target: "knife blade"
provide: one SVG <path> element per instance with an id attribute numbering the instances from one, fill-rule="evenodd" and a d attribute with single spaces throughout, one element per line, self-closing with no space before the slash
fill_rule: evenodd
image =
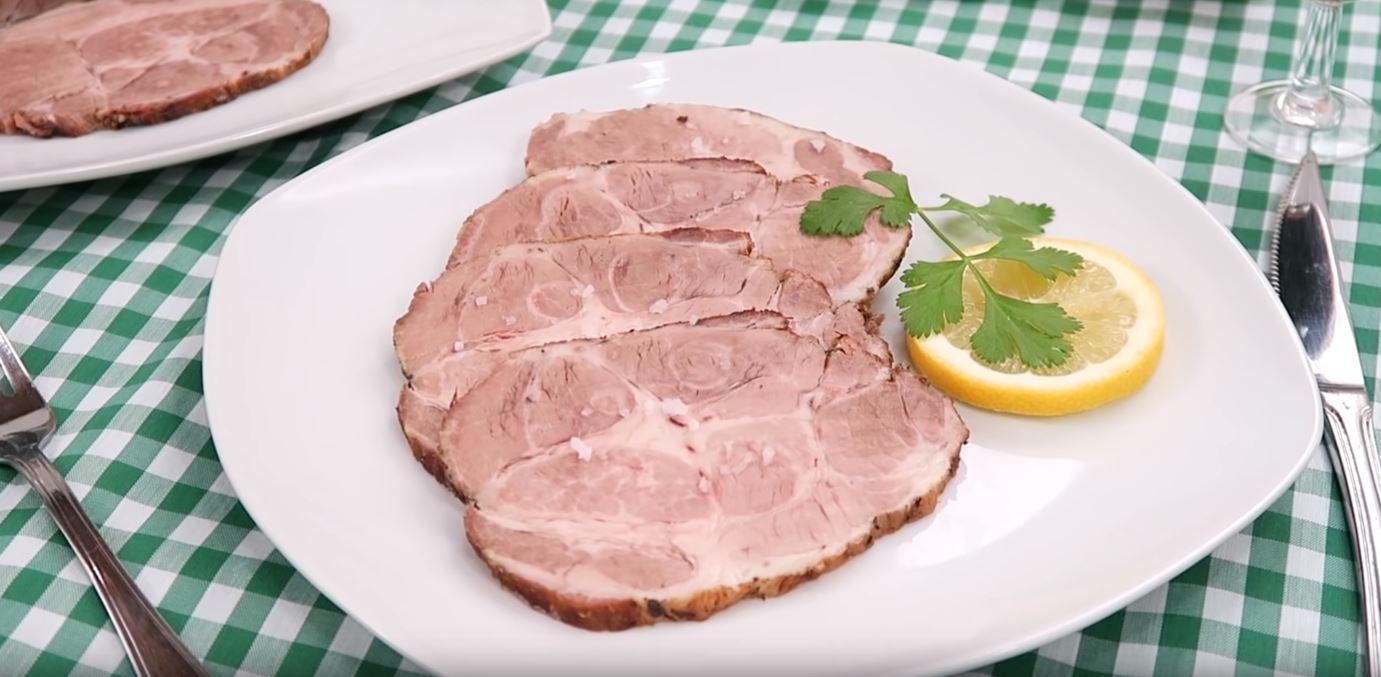
<path id="1" fill-rule="evenodd" d="M 1369 675 L 1381 677 L 1381 542 L 1381 460 L 1377 456 L 1371 399 L 1366 390 L 1360 356 L 1353 332 L 1332 243 L 1330 219 L 1317 159 L 1311 151 L 1300 163 L 1281 202 L 1277 227 L 1272 240 L 1269 275 L 1285 308 L 1294 323 L 1317 379 L 1328 432 L 1330 456 L 1339 482 L 1353 539 Z"/>
<path id="2" fill-rule="evenodd" d="M 1364 388 L 1363 370 L 1339 276 L 1332 242 L 1329 215 L 1317 159 L 1311 152 L 1301 161 L 1280 204 L 1277 227 L 1272 241 L 1270 277 L 1300 336 L 1319 383 Z"/>

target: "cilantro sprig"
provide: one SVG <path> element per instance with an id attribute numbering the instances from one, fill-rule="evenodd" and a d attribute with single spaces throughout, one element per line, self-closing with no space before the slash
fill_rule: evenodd
<path id="1" fill-rule="evenodd" d="M 1052 247 L 1036 247 L 1028 238 L 1042 233 L 1055 214 L 1049 205 L 1018 202 L 1005 197 L 992 196 L 981 206 L 942 193 L 943 205 L 925 208 L 914 203 L 906 176 L 890 171 L 870 171 L 863 177 L 892 193 L 888 197 L 854 186 L 836 186 L 825 191 L 819 199 L 806 205 L 800 221 L 800 230 L 809 235 L 850 237 L 861 233 L 870 214 L 877 211 L 881 222 L 890 228 L 906 228 L 915 214 L 958 258 L 939 262 L 916 261 L 901 275 L 907 289 L 897 297 L 903 323 L 910 335 L 922 338 L 933 335 L 964 319 L 963 284 L 966 273 L 973 276 L 984 299 L 983 319 L 969 341 L 974 355 L 988 364 L 1000 364 L 1014 356 L 1028 368 L 1058 366 L 1067 360 L 1074 349 L 1067 337 L 1083 326 L 1055 303 L 1036 303 L 1003 294 L 995 290 L 975 263 L 984 260 L 1003 260 L 1021 263 L 1048 280 L 1075 273 L 1084 263 L 1078 254 Z M 930 213 L 959 213 L 999 239 L 986 250 L 972 254 L 965 253 L 931 220 Z"/>

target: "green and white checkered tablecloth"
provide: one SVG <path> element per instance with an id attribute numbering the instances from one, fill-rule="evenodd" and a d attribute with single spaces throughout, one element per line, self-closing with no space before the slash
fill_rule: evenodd
<path id="1" fill-rule="evenodd" d="M 1263 229 L 1288 168 L 1238 149 L 1221 130 L 1221 111 L 1230 92 L 1285 72 L 1302 11 L 1299 2 L 1246 0 L 833 2 L 814 0 L 551 0 L 556 32 L 533 50 L 474 75 L 310 131 L 196 163 L 91 183 L 0 194 L 0 318 L 63 420 L 49 451 L 136 581 L 215 674 L 383 674 L 418 670 L 314 590 L 257 529 L 231 492 L 211 442 L 202 398 L 201 347 L 209 282 L 230 224 L 250 203 L 307 169 L 378 134 L 464 100 L 570 69 L 646 54 L 748 42 L 839 38 L 895 41 L 976 63 L 1106 128 L 1187 186 L 1251 250 L 1261 250 Z M 1360 635 L 1349 539 L 1327 457 L 1319 451 L 1297 484 L 1258 520 L 1172 582 L 1084 631 L 981 671 L 994 674 L 1357 674 Z M 0 675 L 132 673 L 90 584 L 31 490 L 9 469 L 0 469 Z M 1369 380 L 1375 372 L 1381 316 L 1381 153 L 1362 164 L 1326 169 L 1344 272 Z M 1339 52 L 1341 84 L 1369 98 L 1381 80 L 1381 2 L 1361 2 L 1349 8 Z"/>

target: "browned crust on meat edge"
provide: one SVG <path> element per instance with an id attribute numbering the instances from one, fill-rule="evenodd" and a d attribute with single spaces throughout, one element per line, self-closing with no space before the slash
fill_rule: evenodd
<path id="1" fill-rule="evenodd" d="M 797 586 L 836 569 L 846 561 L 868 549 L 877 539 L 897 531 L 903 526 L 929 514 L 935 509 L 939 498 L 957 470 L 961 455 L 956 450 L 945 478 L 930 491 L 898 510 L 875 517 L 870 532 L 850 543 L 839 553 L 818 562 L 806 569 L 776 577 L 756 579 L 735 587 L 721 587 L 700 591 L 688 597 L 671 599 L 593 599 L 571 596 L 542 586 L 509 571 L 489 558 L 487 554 L 471 540 L 471 545 L 502 585 L 517 593 L 534 608 L 568 624 L 589 630 L 616 631 L 654 623 L 660 620 L 702 620 L 748 597 L 763 599 L 785 594 Z M 967 442 L 967 434 L 959 443 L 960 449 Z"/>
<path id="2" fill-rule="evenodd" d="M 863 299 L 859 303 L 864 311 L 870 311 L 878 291 L 893 278 L 905 258 L 911 240 L 915 232 L 908 228 L 905 234 L 905 242 L 891 262 L 890 266 L 878 285 L 870 288 Z"/>
<path id="3" fill-rule="evenodd" d="M 464 503 L 469 504 L 469 500 L 459 488 L 457 483 L 449 475 L 444 461 L 438 448 L 424 443 L 424 441 L 414 436 L 403 420 L 404 409 L 410 406 L 424 406 L 414 401 L 409 405 L 408 398 L 410 385 L 404 385 L 396 410 L 401 428 L 413 456 L 434 479 Z"/>
<path id="4" fill-rule="evenodd" d="M 27 124 L 16 124 L 17 128 L 32 136 L 44 138 L 56 135 L 74 137 L 102 129 L 114 130 L 130 126 L 158 124 L 203 111 L 232 100 L 243 94 L 275 84 L 310 64 L 321 52 L 330 34 L 330 17 L 317 2 L 308 2 L 309 7 L 321 14 L 326 26 L 320 38 L 309 44 L 303 54 L 279 68 L 267 71 L 243 73 L 221 86 L 206 89 L 178 99 L 133 107 L 95 111 L 90 119 L 95 122 L 96 129 L 81 124 L 73 125 L 70 119 L 63 116 L 27 116 L 21 110 L 14 113 Z"/>

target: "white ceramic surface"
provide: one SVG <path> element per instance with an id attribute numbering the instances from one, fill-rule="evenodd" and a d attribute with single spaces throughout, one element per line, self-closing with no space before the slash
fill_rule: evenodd
<path id="1" fill-rule="evenodd" d="M 1011 655 L 1094 622 L 1181 571 L 1256 515 L 1293 480 L 1321 436 L 1317 393 L 1288 320 L 1246 252 L 1188 192 L 1111 136 L 1039 97 L 967 65 L 909 48 L 872 43 L 808 43 L 702 51 L 596 67 L 492 94 L 411 124 L 326 163 L 258 202 L 241 218 L 226 246 L 211 296 L 205 351 L 205 383 L 213 434 L 228 475 L 250 513 L 289 559 L 333 600 L 410 658 L 439 673 L 910 675 L 953 671 Z M 440 271 L 462 218 L 520 178 L 527 130 L 556 111 L 637 106 L 652 101 L 683 101 L 746 107 L 840 136 L 890 156 L 921 199 L 948 192 L 978 200 L 990 191 L 1057 206 L 1052 234 L 1097 241 L 1128 254 L 1158 283 L 1167 308 L 1168 332 L 1162 367 L 1142 393 L 1091 413 L 1055 419 L 1018 418 L 962 408 L 974 436 L 938 513 L 892 535 L 834 573 L 773 601 L 746 601 L 704 623 L 665 623 L 618 634 L 573 629 L 531 610 L 494 582 L 463 540 L 460 505 L 411 460 L 392 413 L 400 381 L 389 334 L 416 284 Z M 891 308 L 900 284 L 894 279 L 876 301 L 900 357 L 901 332 Z M 930 237 L 918 232 L 907 260 L 940 254 Z"/>
<path id="2" fill-rule="evenodd" d="M 221 106 L 163 124 L 96 133 L 76 138 L 37 139 L 0 134 L 0 191 L 113 176 L 194 160 L 274 138 L 347 115 L 487 66 L 531 47 L 551 33 L 549 15 L 543 0 L 316 0 L 326 8 L 331 18 L 330 36 L 320 56 L 307 67 L 271 87 L 246 94 Z"/>

